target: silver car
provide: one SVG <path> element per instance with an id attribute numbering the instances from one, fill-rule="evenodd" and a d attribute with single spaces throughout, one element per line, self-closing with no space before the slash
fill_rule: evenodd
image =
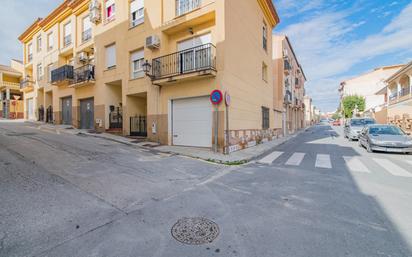
<path id="1" fill-rule="evenodd" d="M 377 122 L 373 119 L 369 118 L 354 118 L 346 121 L 344 128 L 344 137 L 349 139 L 350 140 L 357 140 L 361 131 L 367 125 L 374 124 Z"/>
<path id="2" fill-rule="evenodd" d="M 382 152 L 405 153 L 407 154 L 412 153 L 412 138 L 410 137 L 398 127 L 393 125 L 369 125 L 362 130 L 359 137 L 359 145 L 366 148 L 368 152 L 380 151 Z"/>

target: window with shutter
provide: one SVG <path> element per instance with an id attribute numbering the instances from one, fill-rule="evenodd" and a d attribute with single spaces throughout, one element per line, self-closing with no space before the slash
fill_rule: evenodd
<path id="1" fill-rule="evenodd" d="M 144 0 L 134 0 L 130 3 L 130 7 L 131 15 L 130 13 L 131 23 L 131 27 L 134 27 L 144 22 Z"/>
<path id="2" fill-rule="evenodd" d="M 71 44 L 71 35 L 72 31 L 71 22 L 70 22 L 64 25 L 64 45 L 65 47 Z"/>
<path id="3" fill-rule="evenodd" d="M 116 66 L 116 49 L 115 44 L 111 44 L 113 45 L 106 46 L 106 68 L 108 69 L 115 68 Z"/>
<path id="4" fill-rule="evenodd" d="M 54 42 L 53 33 L 49 33 L 48 36 L 48 49 L 49 51 L 52 50 L 54 46 Z"/>
<path id="5" fill-rule="evenodd" d="M 144 61 L 144 49 L 136 51 L 132 53 L 131 54 L 131 78 L 134 79 L 144 77 L 143 65 Z"/>
<path id="6" fill-rule="evenodd" d="M 115 0 L 106 0 L 105 6 L 106 16 L 106 20 L 109 21 L 113 20 L 115 17 Z"/>
<path id="7" fill-rule="evenodd" d="M 270 108 L 262 107 L 262 129 L 269 129 L 270 125 L 269 116 L 269 109 Z"/>

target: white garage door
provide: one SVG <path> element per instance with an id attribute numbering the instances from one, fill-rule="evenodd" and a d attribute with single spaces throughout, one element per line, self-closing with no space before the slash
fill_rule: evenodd
<path id="1" fill-rule="evenodd" d="M 172 105 L 172 125 L 173 145 L 202 147 L 212 147 L 212 107 L 208 97 L 197 97 L 195 98 L 173 100 Z"/>

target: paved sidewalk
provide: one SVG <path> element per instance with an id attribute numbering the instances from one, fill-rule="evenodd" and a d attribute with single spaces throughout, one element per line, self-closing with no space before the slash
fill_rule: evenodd
<path id="1" fill-rule="evenodd" d="M 46 124 L 38 122 L 30 122 L 39 126 L 37 128 L 54 131 L 58 133 L 67 133 L 77 135 L 82 135 L 105 139 L 116 142 L 135 147 L 140 147 L 160 152 L 171 154 L 175 154 L 203 160 L 222 164 L 233 165 L 240 165 L 252 161 L 269 153 L 275 148 L 305 131 L 304 129 L 292 135 L 280 138 L 252 147 L 232 153 L 229 156 L 221 153 L 215 153 L 207 148 L 188 147 L 159 145 L 158 143 L 150 142 L 136 142 L 136 139 L 104 133 L 92 133 L 88 130 L 76 129 L 70 126 L 64 125 L 58 125 Z"/>

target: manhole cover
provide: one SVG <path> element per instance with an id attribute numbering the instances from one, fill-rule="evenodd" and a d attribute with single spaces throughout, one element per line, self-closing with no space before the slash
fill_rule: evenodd
<path id="1" fill-rule="evenodd" d="M 219 233 L 219 229 L 218 225 L 214 222 L 205 218 L 199 217 L 194 218 L 183 218 L 179 220 L 172 228 L 171 232 L 173 237 L 178 241 L 185 244 L 198 245 L 210 243 L 218 237 Z"/>

